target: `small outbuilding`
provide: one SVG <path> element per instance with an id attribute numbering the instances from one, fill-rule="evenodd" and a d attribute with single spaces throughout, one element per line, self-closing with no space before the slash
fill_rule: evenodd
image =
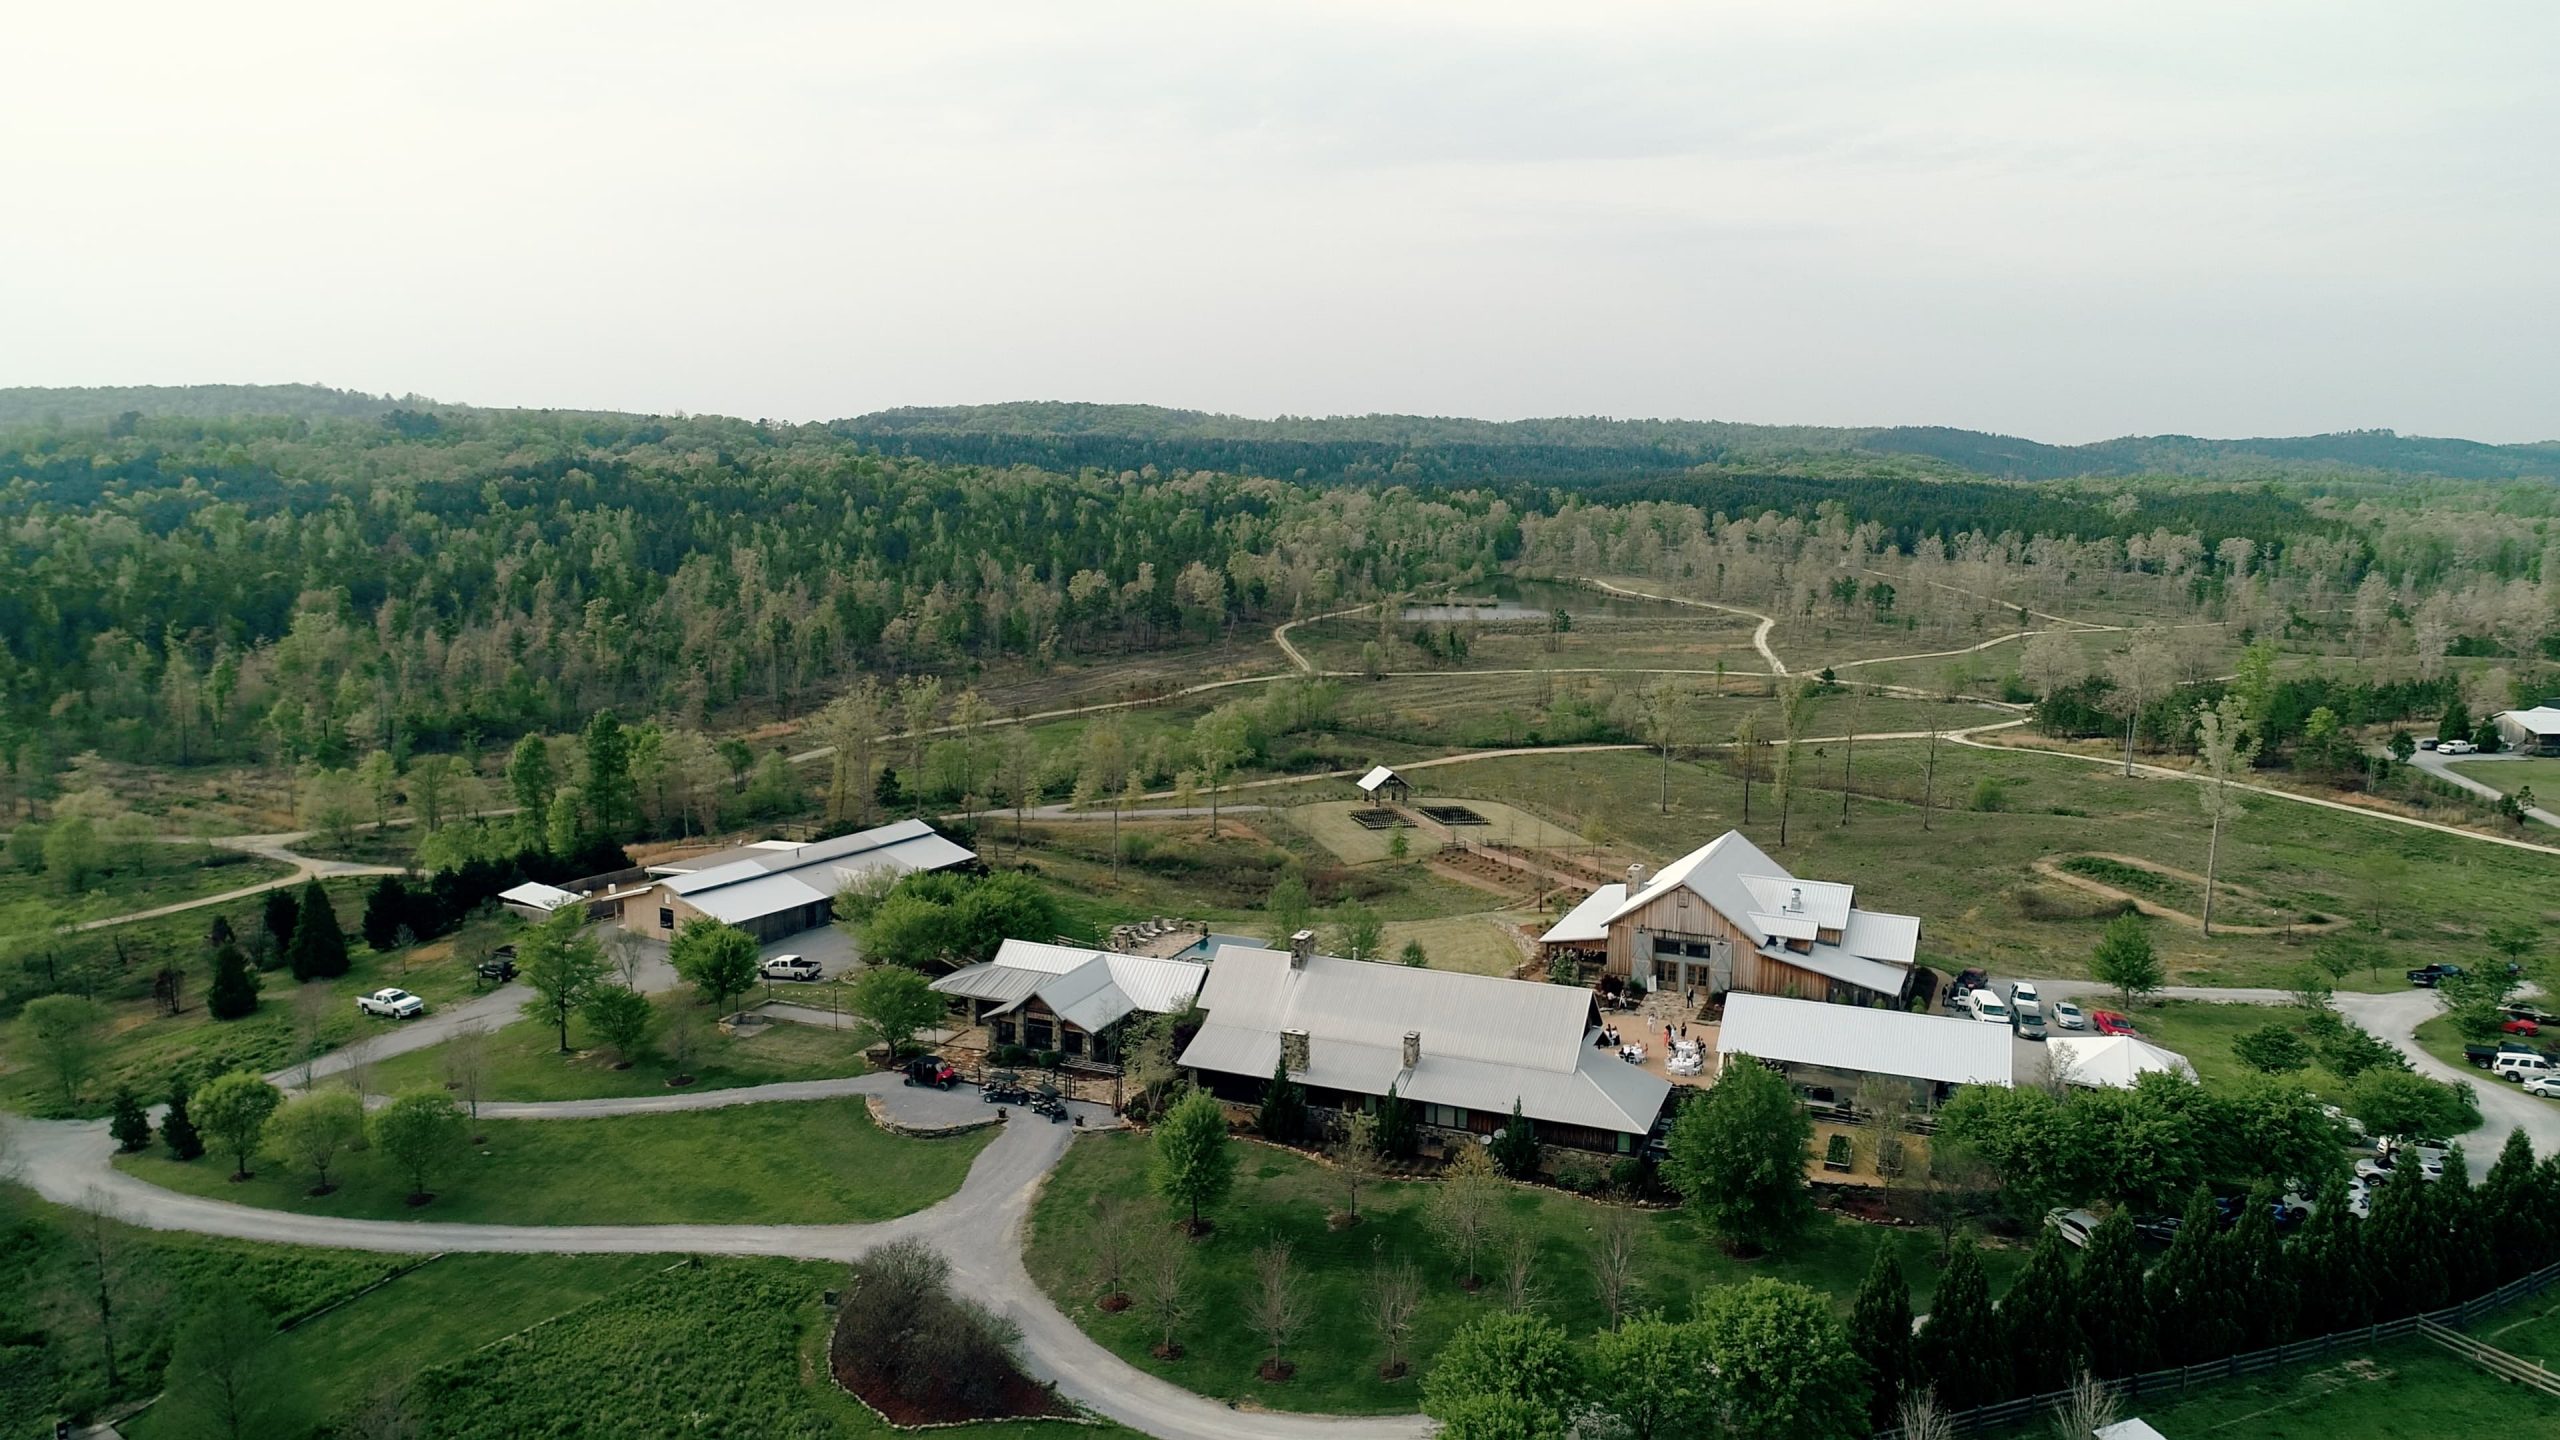
<path id="1" fill-rule="evenodd" d="M 498 893 L 498 899 L 504 909 L 538 922 L 547 918 L 560 907 L 581 902 L 583 898 L 578 893 L 538 882 L 527 882 Z"/>
<path id="2" fill-rule="evenodd" d="M 1373 804 L 1405 803 L 1410 800 L 1411 793 L 1409 783 L 1386 765 L 1379 765 L 1374 767 L 1357 782 L 1357 787 Z"/>

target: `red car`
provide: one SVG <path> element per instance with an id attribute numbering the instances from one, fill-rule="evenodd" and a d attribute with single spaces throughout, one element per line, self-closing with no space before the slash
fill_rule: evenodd
<path id="1" fill-rule="evenodd" d="M 2507 1020 L 2501 1028 L 2504 1033 L 2525 1036 L 2539 1036 L 2539 1024 L 2533 1020 L 2519 1017 Z"/>
<path id="2" fill-rule="evenodd" d="M 2110 1036 L 2136 1036 L 2138 1032 L 2130 1018 L 2118 1012 L 2100 1009 L 2089 1011 L 2090 1022 L 2099 1034 Z"/>

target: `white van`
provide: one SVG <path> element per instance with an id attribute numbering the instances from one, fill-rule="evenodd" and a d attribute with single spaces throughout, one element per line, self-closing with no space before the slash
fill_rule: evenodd
<path id="1" fill-rule="evenodd" d="M 2011 1015 L 2008 1008 L 1995 991 L 1985 987 L 1970 992 L 1965 1000 L 1973 1018 L 1979 1021 L 2007 1025 L 2011 1023 Z"/>
<path id="2" fill-rule="evenodd" d="M 2554 1071 L 2550 1061 L 2538 1054 L 2502 1052 L 2495 1059 L 2492 1068 L 2493 1074 L 2512 1083 L 2552 1075 Z"/>

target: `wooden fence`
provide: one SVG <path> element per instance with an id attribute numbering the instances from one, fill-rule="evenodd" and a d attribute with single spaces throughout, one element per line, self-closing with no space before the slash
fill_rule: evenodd
<path id="1" fill-rule="evenodd" d="M 2179 1395 L 2194 1387 L 2282 1368 L 2399 1338 L 2418 1336 L 2434 1341 L 2506 1378 L 2560 1396 L 2560 1379 L 2544 1367 L 2523 1361 L 2459 1332 L 2474 1319 L 2560 1282 L 2560 1265 L 2552 1265 L 2467 1301 L 2425 1314 L 2332 1333 L 2325 1336 L 2194 1365 L 2163 1369 L 2103 1382 L 2122 1400 Z M 2071 1397 L 2065 1390 L 1959 1411 L 1948 1417 L 1952 1433 L 1960 1435 L 2034 1420 L 2061 1407 Z M 1878 1431 L 1872 1440 L 1907 1440 L 1902 1427 Z"/>

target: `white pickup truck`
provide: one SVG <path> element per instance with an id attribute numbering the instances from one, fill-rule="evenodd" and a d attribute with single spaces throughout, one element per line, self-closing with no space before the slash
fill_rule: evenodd
<path id="1" fill-rule="evenodd" d="M 404 990 L 396 988 L 386 988 L 358 998 L 356 1004 L 361 1013 L 399 1019 L 415 1018 L 424 1014 L 426 1009 L 425 1002 Z"/>

